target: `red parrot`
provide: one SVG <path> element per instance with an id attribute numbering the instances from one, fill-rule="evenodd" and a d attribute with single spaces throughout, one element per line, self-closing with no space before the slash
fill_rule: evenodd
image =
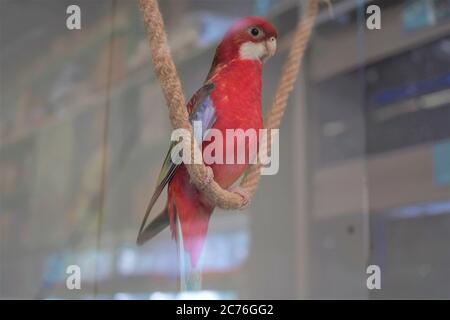
<path id="1" fill-rule="evenodd" d="M 187 104 L 191 122 L 201 121 L 204 133 L 209 128 L 219 129 L 225 138 L 227 129 L 254 129 L 258 133 L 263 125 L 261 103 L 262 65 L 269 57 L 273 56 L 276 50 L 277 32 L 273 25 L 261 18 L 255 17 L 246 17 L 233 24 L 217 48 L 212 65 L 203 86 L 193 96 Z M 190 182 L 190 178 L 185 166 L 174 164 L 171 158 L 171 151 L 176 143 L 172 143 L 161 170 L 157 185 L 148 207 L 138 235 L 137 244 L 141 245 L 170 225 L 173 237 L 176 239 L 177 222 L 180 224 L 184 250 L 189 254 L 191 266 L 195 267 L 203 246 L 210 218 L 215 206 Z M 215 181 L 223 188 L 230 188 L 247 169 L 249 156 L 244 163 L 237 164 L 214 163 L 210 165 Z M 145 228 L 146 220 L 157 199 L 168 183 L 168 196 L 166 208 Z M 225 160 L 227 152 L 232 152 L 235 160 L 238 146 L 234 145 L 233 150 L 225 140 L 223 146 L 223 156 Z M 245 153 L 249 148 L 250 139 L 245 140 Z M 202 144 L 203 150 L 211 142 L 206 139 Z"/>

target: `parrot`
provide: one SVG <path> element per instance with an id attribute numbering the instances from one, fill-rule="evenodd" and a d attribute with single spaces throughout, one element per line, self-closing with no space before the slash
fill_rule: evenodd
<path id="1" fill-rule="evenodd" d="M 257 133 L 263 127 L 262 106 L 262 65 L 275 54 L 277 43 L 277 30 L 271 23 L 262 18 L 253 16 L 240 19 L 233 23 L 216 49 L 212 64 L 203 85 L 192 97 L 187 104 L 190 122 L 200 121 L 204 132 L 210 129 L 220 130 L 225 137 L 227 129 L 254 129 Z M 169 226 L 175 241 L 183 241 L 184 247 L 192 266 L 195 267 L 203 248 L 210 218 L 215 206 L 190 180 L 189 174 L 184 164 L 177 164 L 172 161 L 171 152 L 177 142 L 173 141 L 165 158 L 152 196 L 141 225 L 137 239 L 137 245 L 142 245 Z M 249 164 L 249 158 L 243 163 L 229 163 L 224 161 L 207 165 L 214 179 L 222 188 L 229 189 L 241 177 Z M 164 210 L 146 226 L 147 219 L 154 205 L 167 185 L 167 202 Z M 238 146 L 225 141 L 223 145 L 223 158 L 230 152 L 236 157 Z M 201 138 L 202 151 L 210 143 L 204 134 Z M 248 195 L 237 186 L 234 190 L 248 201 Z M 245 146 L 243 150 L 248 151 L 251 138 L 244 140 Z M 179 223 L 182 239 L 177 239 L 177 223 Z M 252 139 L 260 139 L 258 135 Z"/>

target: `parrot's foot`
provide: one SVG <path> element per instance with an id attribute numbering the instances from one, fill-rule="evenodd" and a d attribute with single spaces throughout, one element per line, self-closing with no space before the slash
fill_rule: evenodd
<path id="1" fill-rule="evenodd" d="M 239 186 L 237 186 L 230 189 L 230 192 L 233 192 L 240 195 L 244 200 L 244 205 L 239 209 L 246 209 L 249 205 L 251 201 L 251 197 L 249 193 L 243 188 Z"/>

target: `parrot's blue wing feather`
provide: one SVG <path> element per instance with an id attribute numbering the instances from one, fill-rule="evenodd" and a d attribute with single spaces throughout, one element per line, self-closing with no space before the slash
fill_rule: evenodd
<path id="1" fill-rule="evenodd" d="M 212 126 L 216 119 L 216 115 L 212 100 L 210 96 L 207 96 L 202 103 L 198 105 L 198 107 L 194 110 L 190 117 L 191 124 L 195 127 L 195 121 L 197 124 L 201 124 L 201 131 L 194 132 L 197 143 L 200 144 L 206 136 L 209 130 Z M 199 134 L 203 134 L 200 137 Z"/>
<path id="2" fill-rule="evenodd" d="M 145 225 L 149 215 L 154 205 L 165 187 L 170 181 L 174 175 L 179 165 L 172 162 L 171 155 L 172 150 L 178 142 L 173 140 L 164 161 L 158 178 L 156 187 L 148 206 L 138 234 L 137 243 L 140 245 L 150 239 L 170 224 L 166 208 L 146 227 Z M 198 90 L 191 99 L 192 107 L 189 119 L 194 128 L 196 122 L 201 125 L 202 131 L 202 136 L 195 136 L 199 146 L 216 120 L 216 113 L 213 102 L 210 95 L 214 88 L 214 84 L 208 83 Z"/>

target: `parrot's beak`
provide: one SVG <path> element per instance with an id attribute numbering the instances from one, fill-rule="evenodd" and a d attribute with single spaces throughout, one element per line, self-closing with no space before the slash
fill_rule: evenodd
<path id="1" fill-rule="evenodd" d="M 275 37 L 272 37 L 265 41 L 265 43 L 266 53 L 262 59 L 263 63 L 264 62 L 275 54 L 277 46 L 277 41 Z"/>

